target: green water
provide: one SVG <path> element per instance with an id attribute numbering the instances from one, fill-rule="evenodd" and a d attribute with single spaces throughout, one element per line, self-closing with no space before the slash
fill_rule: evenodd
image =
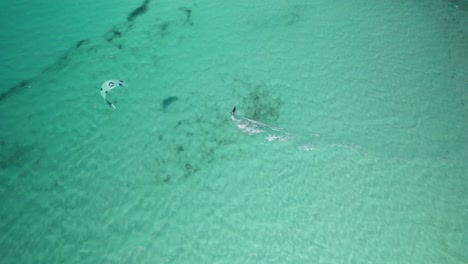
<path id="1" fill-rule="evenodd" d="M 0 263 L 468 263 L 468 217 L 468 3 L 464 1 L 331 1 L 187 1 L 95 1 L 1 1 L 0 82 Z M 129 86 L 116 88 L 109 95 L 118 109 L 108 107 L 98 91 L 103 81 L 122 78 Z M 236 106 L 235 116 L 228 114 Z"/>

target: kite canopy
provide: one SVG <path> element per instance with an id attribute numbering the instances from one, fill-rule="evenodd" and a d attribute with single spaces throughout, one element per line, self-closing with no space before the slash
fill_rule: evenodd
<path id="1" fill-rule="evenodd" d="M 102 84 L 101 89 L 100 88 L 101 95 L 108 105 L 110 107 L 116 108 L 110 101 L 106 99 L 108 93 L 113 89 L 117 87 L 123 86 L 127 86 L 127 84 L 122 80 L 108 80 Z"/>

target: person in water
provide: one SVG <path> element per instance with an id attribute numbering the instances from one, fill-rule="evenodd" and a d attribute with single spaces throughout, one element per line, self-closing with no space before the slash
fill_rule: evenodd
<path id="1" fill-rule="evenodd" d="M 236 110 L 236 107 L 234 107 L 230 113 L 232 115 L 234 115 Z"/>

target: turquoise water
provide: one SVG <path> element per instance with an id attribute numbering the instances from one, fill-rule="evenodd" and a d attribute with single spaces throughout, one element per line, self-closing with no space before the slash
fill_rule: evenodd
<path id="1" fill-rule="evenodd" d="M 0 104 L 0 263 L 468 263 L 468 91 L 468 3 L 464 1 L 313 1 L 186 1 L 101 1 L 1 1 Z M 129 87 L 117 88 L 108 93 L 117 109 L 108 107 L 98 91 L 102 83 L 111 79 L 124 79 Z M 235 116 L 228 113 L 236 106 Z"/>

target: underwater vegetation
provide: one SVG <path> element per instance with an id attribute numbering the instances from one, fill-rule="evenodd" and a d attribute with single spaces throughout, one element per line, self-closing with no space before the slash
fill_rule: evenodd
<path id="1" fill-rule="evenodd" d="M 127 21 L 131 22 L 139 16 L 143 15 L 148 9 L 149 0 L 145 0 L 142 4 L 142 5 L 133 10 L 127 17 Z"/>
<path id="2" fill-rule="evenodd" d="M 0 102 L 7 99 L 12 96 L 18 94 L 31 87 L 31 83 L 40 78 L 45 74 L 54 73 L 63 69 L 70 64 L 70 61 L 74 59 L 76 55 L 82 52 L 96 52 L 98 49 L 98 42 L 87 39 L 81 39 L 76 42 L 65 52 L 57 55 L 57 58 L 54 62 L 47 66 L 39 73 L 30 78 L 24 79 L 0 92 Z M 121 41 L 129 31 L 133 29 L 135 24 L 136 19 L 146 13 L 149 9 L 150 0 L 144 0 L 141 5 L 132 10 L 127 16 L 126 21 L 120 24 L 114 25 L 104 33 L 104 40 L 112 44 L 119 49 L 123 49 L 124 47 Z M 184 24 L 193 25 L 192 20 L 192 9 L 187 7 L 180 7 L 179 10 L 183 17 L 179 17 L 179 24 Z M 169 32 L 169 25 L 175 22 L 172 20 L 167 21 L 162 21 L 155 27 L 157 32 L 160 37 L 166 36 Z M 174 102 L 171 98 L 166 105 L 168 106 Z"/>
<path id="3" fill-rule="evenodd" d="M 168 97 L 163 100 L 162 101 L 161 105 L 163 110 L 167 110 L 168 107 L 175 102 L 179 100 L 179 98 L 175 96 L 172 96 Z"/>
<path id="4" fill-rule="evenodd" d="M 18 93 L 29 87 L 29 82 L 26 80 L 24 80 L 6 90 L 5 92 L 1 93 L 0 94 L 0 101 L 4 100 L 9 97 Z"/>
<path id="5" fill-rule="evenodd" d="M 18 143 L 7 144 L 6 142 L 0 140 L 0 146 L 2 150 L 0 152 L 0 170 L 7 169 L 16 166 L 20 166 L 28 161 L 32 158 L 32 154 L 35 149 L 33 145 L 26 145 Z"/>
<path id="6" fill-rule="evenodd" d="M 245 97 L 243 99 L 242 103 L 245 116 L 250 118 L 256 120 L 264 122 L 271 121 L 275 121 L 279 118 L 280 114 L 279 110 L 283 103 L 283 102 L 280 98 L 276 98 L 269 93 L 268 90 L 264 90 L 257 86 L 255 90 L 251 92 Z"/>

